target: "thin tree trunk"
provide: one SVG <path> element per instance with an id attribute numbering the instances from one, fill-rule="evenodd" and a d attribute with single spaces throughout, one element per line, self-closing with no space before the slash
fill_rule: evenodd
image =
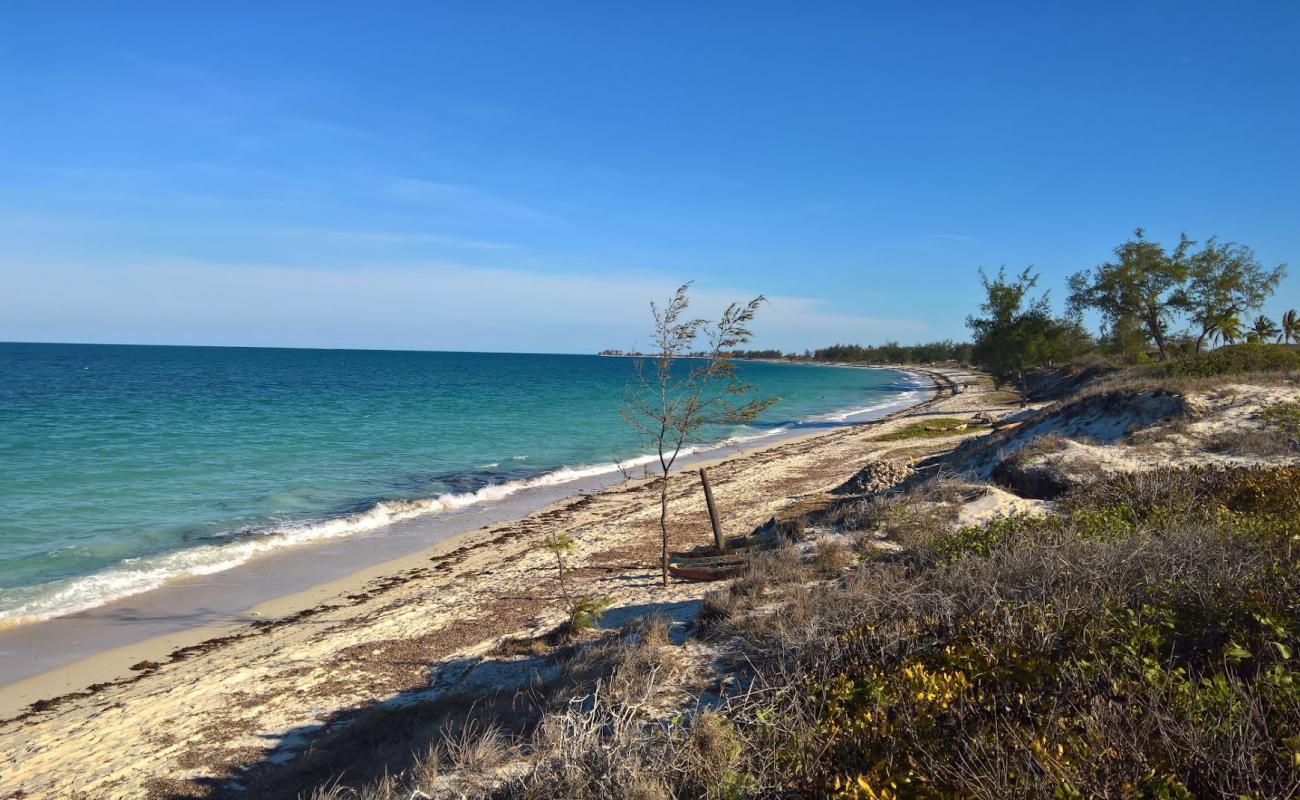
<path id="1" fill-rule="evenodd" d="M 711 489 L 706 469 L 702 467 L 699 471 L 715 543 L 717 553 L 724 553 L 726 548 L 725 542 L 719 522 Z"/>
<path id="2" fill-rule="evenodd" d="M 1146 316 L 1146 321 L 1151 335 L 1156 344 L 1160 361 L 1167 361 L 1168 355 L 1165 337 L 1160 321 L 1158 309 L 1148 305 Z"/>
<path id="3" fill-rule="evenodd" d="M 568 590 L 563 559 L 560 552 L 557 548 L 554 552 L 557 563 L 558 575 L 558 581 L 563 599 L 571 614 L 573 609 L 573 603 Z"/>
<path id="4" fill-rule="evenodd" d="M 661 531 L 661 561 L 662 583 L 665 588 L 669 586 L 668 559 L 668 531 L 666 522 L 667 516 L 667 489 L 668 475 L 666 471 L 661 475 L 660 486 L 660 500 L 661 510 L 659 522 Z"/>

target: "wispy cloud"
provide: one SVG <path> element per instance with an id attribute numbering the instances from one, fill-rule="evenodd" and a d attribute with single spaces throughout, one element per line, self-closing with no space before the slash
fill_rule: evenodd
<path id="1" fill-rule="evenodd" d="M 529 205 L 512 200 L 476 186 L 412 178 L 392 178 L 385 183 L 383 190 L 388 196 L 408 201 L 427 204 L 447 209 L 520 221 L 551 223 L 564 223 L 562 218 Z"/>
<path id="2" fill-rule="evenodd" d="M 463 237 L 444 233 L 394 230 L 372 230 L 317 227 L 284 227 L 261 229 L 255 231 L 275 236 L 307 239 L 319 242 L 337 242 L 361 245 L 432 246 L 471 250 L 498 251 L 517 250 L 521 246 L 511 243 Z"/>
<path id="3" fill-rule="evenodd" d="M 508 268 L 482 268 L 436 261 L 415 266 L 363 265 L 347 270 L 194 262 L 128 263 L 109 269 L 74 264 L 22 264 L 0 261 L 0 340 L 8 339 L 440 349 L 589 352 L 605 347 L 631 347 L 649 341 L 649 300 L 667 298 L 678 281 L 665 276 L 536 273 Z M 839 341 L 871 341 L 924 334 L 925 326 L 915 321 L 878 318 L 835 312 L 825 302 L 804 297 L 774 296 L 757 318 L 755 346 L 801 349 Z M 694 291 L 694 309 L 706 316 L 756 293 L 752 287 L 712 287 Z M 66 288 L 56 294 L 47 288 L 56 284 Z"/>

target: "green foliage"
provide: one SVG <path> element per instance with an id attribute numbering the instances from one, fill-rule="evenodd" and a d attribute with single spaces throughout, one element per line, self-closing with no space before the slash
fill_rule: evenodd
<path id="1" fill-rule="evenodd" d="M 612 602 L 609 598 L 586 596 L 573 597 L 568 582 L 568 566 L 564 558 L 575 549 L 576 543 L 570 535 L 564 532 L 557 532 L 546 535 L 542 545 L 554 555 L 557 572 L 557 582 L 568 611 L 568 635 L 574 636 L 595 628 L 598 624 L 604 612 Z"/>
<path id="2" fill-rule="evenodd" d="M 1029 293 L 1037 285 L 1037 276 L 1028 268 L 1010 281 L 1002 269 L 993 279 L 980 271 L 987 298 L 980 308 L 984 316 L 969 316 L 966 324 L 974 333 L 973 359 L 990 372 L 999 386 L 1015 379 L 1020 385 L 1022 394 L 1026 393 L 1025 370 L 1068 360 L 1081 354 L 1091 346 L 1091 339 L 1077 320 L 1052 317 L 1046 295 L 1030 300 Z"/>
<path id="3" fill-rule="evenodd" d="M 920 438 L 944 437 L 982 428 L 986 429 L 987 425 L 954 418 L 936 418 L 921 422 L 913 423 L 896 431 L 877 437 L 877 441 L 896 441 Z"/>
<path id="4" fill-rule="evenodd" d="M 1295 309 L 1291 309 L 1283 314 L 1280 324 L 1280 338 L 1282 342 L 1300 344 L 1300 316 Z"/>
<path id="5" fill-rule="evenodd" d="M 1192 255 L 1189 260 L 1189 283 L 1179 302 L 1188 313 L 1194 326 L 1195 340 L 1194 352 L 1199 353 L 1207 340 L 1214 336 L 1230 342 L 1240 337 L 1240 317 L 1248 312 L 1260 308 L 1277 287 L 1285 274 L 1285 267 L 1280 265 L 1268 271 L 1259 265 L 1251 248 L 1231 243 L 1221 244 L 1212 236 L 1202 250 Z"/>
<path id="6" fill-rule="evenodd" d="M 612 603 L 611 598 L 584 596 L 575 599 L 570 607 L 569 628 L 571 634 L 577 634 L 593 629 L 597 626 L 605 611 Z"/>
<path id="7" fill-rule="evenodd" d="M 941 534 L 932 540 L 929 547 L 931 554 L 937 561 L 944 562 L 952 561 L 968 555 L 988 556 L 1007 539 L 1008 535 L 1017 530 L 1023 523 L 1021 517 L 1007 517 L 986 525 L 964 527 L 952 532 Z"/>
<path id="8" fill-rule="evenodd" d="M 1300 757 L 1300 625 L 1293 608 L 1300 581 L 1288 542 L 1300 533 L 1300 468 L 1266 470 L 1194 470 L 1103 481 L 1068 499 L 1063 516 L 1009 518 L 939 536 L 932 541 L 929 571 L 985 577 L 991 591 L 1015 592 L 1056 585 L 1047 597 L 991 607 L 977 602 L 949 614 L 912 616 L 907 629 L 890 635 L 878 624 L 858 625 L 837 641 L 835 662 L 803 688 L 816 710 L 824 758 L 812 768 L 811 782 L 833 796 L 873 798 L 961 797 L 986 784 L 990 764 L 999 765 L 997 792 L 1009 796 L 1118 796 L 1183 798 L 1232 794 L 1271 796 L 1290 788 Z M 1187 571 L 1152 559 L 1149 542 L 1190 529 L 1219 531 L 1221 546 L 1238 553 L 1231 583 L 1214 576 L 1215 565 Z M 1073 578 L 1036 571 L 1022 575 L 1014 564 L 1035 551 L 1073 553 L 1086 564 L 1112 548 L 1128 572 L 1070 589 Z M 928 585 L 924 570 L 912 577 L 917 586 Z M 1251 741 L 1243 752 L 1229 742 Z"/>
<path id="9" fill-rule="evenodd" d="M 878 346 L 865 346 L 845 344 L 838 344 L 814 351 L 813 359 L 823 361 L 880 364 L 930 364 L 948 362 L 969 362 L 972 358 L 973 346 L 969 343 L 959 343 L 947 340 L 911 345 L 902 345 L 895 341 L 890 341 Z"/>
<path id="10" fill-rule="evenodd" d="M 543 546 L 552 553 L 559 555 L 567 554 L 573 550 L 575 546 L 575 542 L 569 534 L 564 532 L 548 534 L 543 541 Z"/>
<path id="11" fill-rule="evenodd" d="M 1260 410 L 1259 415 L 1262 421 L 1269 425 L 1292 435 L 1300 435 L 1300 403 L 1294 402 L 1283 402 L 1265 406 Z"/>
<path id="12" fill-rule="evenodd" d="M 1231 345 L 1242 337 L 1242 315 L 1261 307 L 1287 273 L 1283 264 L 1268 270 L 1259 265 L 1251 248 L 1233 243 L 1221 243 L 1212 236 L 1199 251 L 1192 252 L 1195 243 L 1184 234 L 1172 251 L 1146 239 L 1140 227 L 1133 238 L 1115 249 L 1115 259 L 1091 269 L 1070 276 L 1070 307 L 1076 310 L 1094 309 L 1103 317 L 1105 345 L 1113 352 L 1124 355 L 1130 363 L 1142 363 L 1147 347 L 1152 346 L 1163 362 L 1186 350 L 1199 354 L 1207 342 L 1214 339 Z M 1270 323 L 1256 325 L 1252 336 L 1267 340 L 1280 332 Z M 1185 314 L 1194 327 L 1186 334 L 1174 334 L 1170 329 L 1180 316 Z"/>
<path id="13" fill-rule="evenodd" d="M 1300 350 L 1292 346 L 1251 342 L 1242 344 L 1226 346 L 1200 355 L 1177 359 L 1164 365 L 1163 373 L 1171 376 L 1208 377 L 1256 372 L 1300 369 Z"/>
<path id="14" fill-rule="evenodd" d="M 1167 342 L 1169 325 L 1175 313 L 1187 305 L 1183 288 L 1190 272 L 1188 254 L 1193 243 L 1184 235 L 1173 251 L 1166 251 L 1162 245 L 1145 239 L 1143 230 L 1139 228 L 1132 239 L 1114 248 L 1114 260 L 1075 274 L 1069 280 L 1071 291 L 1069 300 L 1072 308 L 1080 310 L 1090 308 L 1099 312 L 1111 332 L 1128 332 L 1135 328 L 1141 328 L 1155 345 L 1163 361 L 1168 355 Z"/>
<path id="15" fill-rule="evenodd" d="M 1248 335 L 1251 341 L 1263 342 L 1267 342 L 1278 336 L 1280 330 L 1274 322 L 1265 315 L 1260 314 L 1253 322 L 1250 331 Z"/>

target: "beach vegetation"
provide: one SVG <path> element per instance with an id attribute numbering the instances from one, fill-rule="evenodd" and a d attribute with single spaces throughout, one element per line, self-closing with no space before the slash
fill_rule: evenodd
<path id="1" fill-rule="evenodd" d="M 1190 274 L 1189 256 L 1195 243 L 1184 234 L 1171 252 L 1159 243 L 1146 239 L 1143 229 L 1137 228 L 1133 238 L 1114 248 L 1114 258 L 1090 270 L 1083 270 L 1070 277 L 1070 306 L 1075 309 L 1092 309 L 1100 313 L 1107 330 L 1129 334 L 1140 329 L 1154 345 L 1161 361 L 1169 359 L 1168 330 L 1175 314 L 1187 307 L 1187 296 L 1184 288 Z"/>
<path id="2" fill-rule="evenodd" d="M 1065 361 L 1086 351 L 1091 345 L 1091 338 L 1076 319 L 1053 317 L 1046 294 L 1036 298 L 1029 296 L 1039 280 L 1032 270 L 1028 268 L 1011 279 L 1002 268 L 994 277 L 980 271 L 986 298 L 980 307 L 981 314 L 968 317 L 967 324 L 974 334 L 973 358 L 991 373 L 999 386 L 1009 383 L 1018 385 L 1022 398 L 1028 398 L 1027 372 L 1033 368 Z"/>
<path id="3" fill-rule="evenodd" d="M 669 554 L 668 483 L 670 472 L 687 444 L 698 440 L 720 426 L 748 423 L 774 402 L 775 398 L 745 398 L 752 388 L 737 377 L 733 361 L 735 348 L 751 339 L 750 325 L 765 298 L 760 295 L 745 303 L 732 303 L 716 321 L 688 317 L 690 283 L 681 286 L 663 307 L 652 302 L 654 352 L 636 361 L 636 379 L 628 387 L 622 410 L 623 419 L 653 445 L 660 469 L 658 479 L 660 507 L 661 573 L 664 586 L 669 585 L 668 558 Z M 701 337 L 708 343 L 702 357 L 685 364 L 676 363 L 690 354 Z"/>
<path id="4" fill-rule="evenodd" d="M 948 341 L 906 346 L 893 341 L 877 346 L 838 344 L 812 352 L 816 360 L 881 364 L 974 363 L 991 372 L 1002 384 L 1017 379 L 1022 359 L 1029 370 L 1036 365 L 1062 363 L 1062 351 L 1077 356 L 1088 351 L 1131 365 L 1199 356 L 1212 344 L 1223 346 L 1247 342 L 1300 343 L 1300 317 L 1292 308 L 1276 322 L 1258 313 L 1288 273 L 1285 264 L 1263 267 L 1250 247 L 1210 237 L 1200 248 L 1184 234 L 1171 250 L 1148 238 L 1140 227 L 1132 238 L 1115 247 L 1111 260 L 1071 275 L 1065 317 L 1053 317 L 1045 296 L 1034 300 L 1027 295 L 1037 281 L 1031 270 L 1009 280 L 1002 271 L 993 279 L 980 270 L 988 300 L 968 322 L 988 322 L 987 328 L 973 328 L 977 340 L 969 345 Z M 1093 342 L 1081 322 L 1084 311 L 1096 312 L 1101 320 L 1100 338 Z"/>
<path id="5" fill-rule="evenodd" d="M 941 417 L 912 423 L 895 431 L 877 437 L 877 441 L 897 441 L 911 439 L 933 438 L 950 436 L 974 430 L 988 428 L 987 424 L 962 419 Z"/>
<path id="6" fill-rule="evenodd" d="M 1267 344 L 1256 341 L 1220 347 L 1197 356 L 1185 356 L 1154 368 L 1166 375 L 1183 377 L 1204 378 L 1229 375 L 1275 371 L 1300 370 L 1300 349 L 1290 345 Z"/>
<path id="7" fill-rule="evenodd" d="M 1260 308 L 1277 287 L 1285 275 L 1285 267 L 1280 265 L 1268 270 L 1259 264 L 1251 248 L 1233 243 L 1220 243 L 1212 236 L 1203 248 L 1189 258 L 1189 281 L 1181 302 L 1190 316 L 1194 337 L 1194 353 L 1199 354 L 1207 342 L 1218 333 L 1223 322 L 1235 319 Z"/>
<path id="8" fill-rule="evenodd" d="M 1300 316 L 1295 309 L 1290 309 L 1283 314 L 1280 321 L 1279 342 L 1289 344 L 1300 344 Z"/>
<path id="9" fill-rule="evenodd" d="M 1132 238 L 1115 248 L 1113 260 L 1070 276 L 1070 307 L 1078 312 L 1088 308 L 1102 315 L 1104 341 L 1107 346 L 1133 363 L 1141 362 L 1150 346 L 1158 360 L 1166 361 L 1183 354 L 1200 354 L 1206 343 L 1215 340 L 1230 344 L 1242 339 L 1242 316 L 1261 307 L 1286 275 L 1285 264 L 1268 269 L 1259 264 L 1252 249 L 1236 243 L 1221 243 L 1212 236 L 1200 250 L 1194 250 L 1196 243 L 1183 234 L 1172 250 L 1148 239 L 1139 227 Z M 1272 324 L 1254 329 L 1253 335 L 1263 342 L 1278 334 Z M 1172 326 L 1185 314 L 1191 327 L 1186 332 L 1173 331 Z"/>
<path id="10" fill-rule="evenodd" d="M 483 719 L 462 739 L 464 723 L 442 724 L 429 751 L 441 771 L 413 767 L 399 780 L 380 774 L 363 797 L 395 798 L 452 787 L 466 797 L 625 798 L 813 796 L 851 798 L 1007 797 L 1281 797 L 1295 793 L 1300 755 L 1300 629 L 1292 610 L 1300 584 L 1300 467 L 1210 468 L 1192 467 L 1106 477 L 1073 489 L 1045 516 L 1016 515 L 956 528 L 938 516 L 915 528 L 900 556 L 856 561 L 784 548 L 755 559 L 752 574 L 707 594 L 696 630 L 704 642 L 724 642 L 726 685 L 663 713 L 649 711 L 686 671 L 657 619 L 585 645 L 565 661 L 563 685 L 522 695 L 502 714 L 530 714 L 525 731 L 482 740 L 494 723 Z M 918 488 L 905 504 L 969 492 L 971 486 L 940 478 L 933 489 Z M 522 754 L 512 769 L 487 775 L 484 768 L 509 753 Z M 837 525 L 849 534 L 854 519 L 840 514 Z"/>
<path id="11" fill-rule="evenodd" d="M 1300 435 L 1300 402 L 1281 402 L 1263 406 L 1258 413 L 1264 423 L 1285 433 L 1293 435 Z"/>
<path id="12" fill-rule="evenodd" d="M 1262 314 L 1255 318 L 1248 333 L 1248 340 L 1255 342 L 1268 342 L 1278 336 L 1280 330 L 1277 326 L 1270 318 Z"/>
<path id="13" fill-rule="evenodd" d="M 567 632 L 572 637 L 593 629 L 597 626 L 604 612 L 612 602 L 609 598 L 592 596 L 580 596 L 572 593 L 569 582 L 569 568 L 565 558 L 574 550 L 576 544 L 571 536 L 563 532 L 548 534 L 543 541 L 543 545 L 555 558 L 557 582 L 568 613 Z"/>

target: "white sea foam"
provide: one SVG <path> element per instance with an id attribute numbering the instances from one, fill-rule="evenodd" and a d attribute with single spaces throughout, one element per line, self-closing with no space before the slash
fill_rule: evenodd
<path id="1" fill-rule="evenodd" d="M 550 487 L 651 464 L 658 460 L 652 455 L 642 455 L 619 462 L 576 467 L 562 467 L 530 478 L 488 485 L 473 492 L 448 493 L 425 499 L 383 501 L 357 514 L 280 527 L 220 544 L 206 544 L 164 554 L 123 560 L 111 568 L 86 576 L 0 593 L 0 628 L 79 612 L 150 590 L 179 578 L 209 575 L 236 567 L 262 555 L 317 541 L 375 531 L 395 523 L 427 515 L 454 511 L 478 504 L 496 502 L 528 489 Z M 901 393 L 884 402 L 815 417 L 809 421 L 841 423 L 868 414 L 878 414 L 914 403 L 922 392 L 919 379 L 916 389 Z M 785 426 L 743 435 L 683 450 L 685 455 L 697 455 L 723 448 L 740 446 L 788 432 Z M 522 461 L 528 457 L 516 454 L 511 460 Z"/>
<path id="2" fill-rule="evenodd" d="M 202 545 L 155 556 L 126 559 L 107 569 L 82 577 L 57 581 L 10 592 L 6 608 L 0 608 L 0 627 L 74 613 L 153 589 L 177 578 L 208 575 L 236 567 L 258 556 L 307 543 L 378 530 L 392 524 L 427 515 L 458 510 L 473 505 L 499 501 L 526 489 L 555 486 L 618 471 L 617 464 L 600 464 L 582 467 L 564 467 L 530 478 L 488 485 L 474 492 L 448 493 L 425 499 L 383 501 L 358 514 L 276 528 L 232 542 Z M 642 456 L 621 462 L 624 469 L 652 462 L 654 456 Z"/>
<path id="3" fill-rule="evenodd" d="M 828 413 L 812 418 L 817 421 L 834 422 L 846 422 L 855 418 L 870 414 L 878 415 L 884 412 L 903 408 L 914 404 L 922 392 L 918 390 L 911 390 L 900 393 L 887 401 L 852 409 Z"/>

